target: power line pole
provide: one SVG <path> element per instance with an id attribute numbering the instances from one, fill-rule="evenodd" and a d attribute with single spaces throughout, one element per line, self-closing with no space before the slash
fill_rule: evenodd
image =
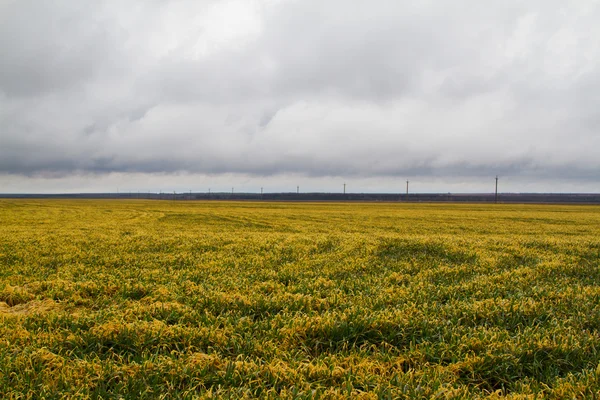
<path id="1" fill-rule="evenodd" d="M 297 186 L 297 194 L 299 194 L 299 186 Z"/>
<path id="2" fill-rule="evenodd" d="M 497 205 L 498 199 L 498 176 L 496 176 L 495 181 L 495 202 Z"/>
<path id="3" fill-rule="evenodd" d="M 345 196 L 346 192 L 346 183 L 344 183 L 343 186 L 343 193 Z"/>
<path id="4" fill-rule="evenodd" d="M 407 180 L 406 183 L 406 195 L 408 198 L 409 190 L 409 180 Z"/>

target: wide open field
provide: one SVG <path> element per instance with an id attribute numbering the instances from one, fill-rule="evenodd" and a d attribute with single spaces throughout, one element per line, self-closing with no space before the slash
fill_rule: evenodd
<path id="1" fill-rule="evenodd" d="M 600 393 L 600 206 L 395 204 L 321 204 L 128 201 L 0 200 L 0 398 L 117 397 L 175 398 L 200 396 L 263 397 L 320 397 L 445 398 L 532 394 L 554 398 L 591 397 Z"/>

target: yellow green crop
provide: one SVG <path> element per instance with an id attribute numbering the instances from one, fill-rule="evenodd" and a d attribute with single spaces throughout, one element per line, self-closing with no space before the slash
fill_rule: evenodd
<path id="1" fill-rule="evenodd" d="M 0 200 L 0 398 L 15 398 L 335 398 L 591 398 L 600 396 L 600 212 L 599 206 L 303 203 L 52 200 Z"/>

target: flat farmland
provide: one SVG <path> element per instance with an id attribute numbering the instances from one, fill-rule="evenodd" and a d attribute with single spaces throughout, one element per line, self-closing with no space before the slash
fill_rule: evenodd
<path id="1" fill-rule="evenodd" d="M 600 395 L 600 206 L 469 204 L 199 202 L 95 200 L 0 200 L 0 398 L 393 398 L 591 398 Z"/>

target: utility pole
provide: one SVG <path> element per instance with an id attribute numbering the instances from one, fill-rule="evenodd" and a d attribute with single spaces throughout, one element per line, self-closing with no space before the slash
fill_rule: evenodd
<path id="1" fill-rule="evenodd" d="M 495 202 L 497 205 L 498 199 L 498 176 L 496 176 L 495 181 Z"/>
<path id="2" fill-rule="evenodd" d="M 343 186 L 343 193 L 345 196 L 346 192 L 346 183 L 344 183 Z"/>
<path id="3" fill-rule="evenodd" d="M 408 198 L 409 190 L 409 180 L 407 180 L 406 183 L 406 195 Z"/>
<path id="4" fill-rule="evenodd" d="M 299 186 L 297 186 L 297 194 L 299 194 Z"/>
<path id="5" fill-rule="evenodd" d="M 234 192 L 234 187 L 232 187 L 232 195 Z"/>

